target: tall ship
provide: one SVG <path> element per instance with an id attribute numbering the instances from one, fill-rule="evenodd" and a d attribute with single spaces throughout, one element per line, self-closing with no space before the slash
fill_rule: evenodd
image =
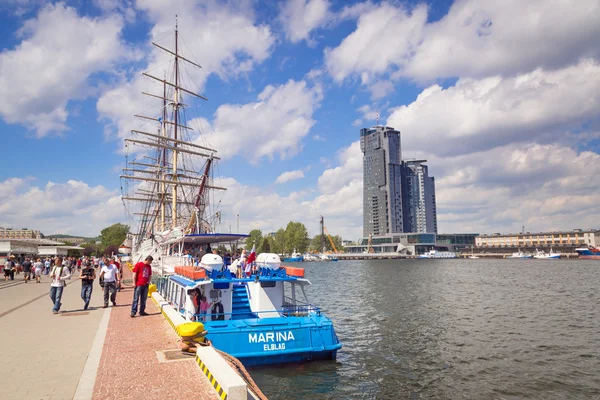
<path id="1" fill-rule="evenodd" d="M 185 119 L 185 100 L 207 100 L 204 96 L 182 87 L 180 62 L 196 68 L 201 66 L 179 54 L 179 33 L 176 25 L 173 50 L 152 44 L 173 57 L 172 70 L 162 79 L 144 72 L 149 79 L 159 82 L 163 93 L 143 93 L 159 101 L 161 113 L 153 116 L 135 115 L 148 123 L 149 128 L 132 131 L 132 138 L 126 139 L 127 147 L 140 146 L 136 158 L 128 162 L 122 178 L 128 191 L 123 196 L 129 214 L 139 217 L 136 232 L 131 235 L 131 262 L 136 263 L 149 255 L 153 257 L 152 268 L 158 279 L 158 292 L 187 321 L 202 322 L 206 337 L 214 347 L 240 359 L 245 365 L 260 365 L 336 358 L 337 352 L 342 346 L 335 333 L 332 320 L 308 300 L 306 289 L 311 284 L 301 268 L 283 267 L 277 254 L 251 254 L 232 263 L 230 258 L 213 253 L 212 249 L 221 244 L 235 244 L 249 235 L 217 232 L 221 212 L 213 207 L 213 193 L 222 193 L 226 188 L 217 184 L 214 175 L 214 165 L 219 159 L 217 151 L 208 144 L 200 142 L 201 136 L 193 134 Z M 130 247 L 123 243 L 123 249 Z"/>
<path id="2" fill-rule="evenodd" d="M 153 42 L 154 46 L 171 58 L 170 66 L 162 78 L 145 72 L 144 76 L 162 90 L 142 93 L 155 101 L 157 113 L 153 115 L 135 114 L 143 127 L 131 131 L 131 137 L 125 140 L 127 160 L 122 176 L 123 200 L 127 211 L 133 220 L 130 248 L 133 265 L 150 254 L 154 260 L 152 264 L 154 272 L 161 275 L 174 272 L 174 267 L 180 265 L 191 265 L 218 243 L 236 243 L 248 235 L 216 232 L 222 214 L 210 203 L 215 194 L 227 190 L 215 182 L 214 174 L 215 166 L 219 159 L 217 151 L 205 142 L 199 131 L 189 126 L 186 116 L 195 102 L 208 100 L 205 96 L 183 86 L 184 82 L 194 81 L 193 77 L 187 76 L 181 72 L 201 68 L 200 64 L 181 55 L 177 25 L 174 34 L 174 49 L 170 49 Z"/>

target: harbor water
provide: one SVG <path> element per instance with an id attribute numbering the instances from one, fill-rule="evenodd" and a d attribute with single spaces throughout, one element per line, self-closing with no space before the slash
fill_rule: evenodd
<path id="1" fill-rule="evenodd" d="M 333 320 L 338 336 L 344 345 L 336 361 L 317 362 L 250 369 L 252 376 L 269 399 L 534 399 L 577 399 L 600 398 L 600 262 L 579 260 L 479 260 L 376 260 L 302 264 L 312 285 L 308 290 L 311 302 L 320 306 Z"/>

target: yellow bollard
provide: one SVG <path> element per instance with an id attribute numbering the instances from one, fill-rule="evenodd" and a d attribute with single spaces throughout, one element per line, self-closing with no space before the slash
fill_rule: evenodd
<path id="1" fill-rule="evenodd" d="M 154 284 L 150 284 L 148 290 L 148 297 L 151 297 L 153 293 L 157 291 L 157 286 Z"/>

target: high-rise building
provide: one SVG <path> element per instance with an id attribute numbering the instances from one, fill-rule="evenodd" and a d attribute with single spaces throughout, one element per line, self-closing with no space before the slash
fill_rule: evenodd
<path id="1" fill-rule="evenodd" d="M 402 193 L 402 172 L 400 132 L 390 127 L 380 126 L 375 126 L 371 128 L 363 128 L 360 132 L 360 144 L 363 155 L 363 232 L 365 237 L 371 234 L 375 236 L 403 232 Z"/>
<path id="2" fill-rule="evenodd" d="M 426 160 L 414 160 L 402 161 L 401 152 L 401 139 L 400 132 L 390 127 L 377 125 L 371 128 L 363 128 L 360 132 L 360 144 L 363 155 L 363 236 L 382 236 L 387 234 L 408 232 L 427 233 L 437 233 L 437 222 L 434 178 L 428 175 L 428 167 L 424 164 Z"/>
<path id="3" fill-rule="evenodd" d="M 403 160 L 402 175 L 403 226 L 404 232 L 433 233 L 437 233 L 437 218 L 435 194 L 435 184 L 434 177 L 428 176 L 428 167 L 424 164 L 427 160 Z"/>

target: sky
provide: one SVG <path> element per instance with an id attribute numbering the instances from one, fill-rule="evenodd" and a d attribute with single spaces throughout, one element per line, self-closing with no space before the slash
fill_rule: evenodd
<path id="1" fill-rule="evenodd" d="M 195 105 L 189 117 L 198 139 L 218 149 L 220 183 L 229 189 L 220 197 L 221 232 L 237 232 L 247 232 L 255 228 L 270 233 L 292 221 L 304 222 L 311 236 L 319 232 L 319 215 L 323 215 L 329 232 L 353 241 L 362 236 L 362 155 L 359 145 L 359 129 L 381 123 L 401 131 L 403 158 L 427 158 L 430 175 L 435 176 L 439 233 L 483 233 L 556 230 L 600 228 L 600 31 L 600 0 L 528 0 L 387 1 L 291 0 L 284 1 L 140 0 L 3 0 L 0 4 L 0 128 L 3 153 L 0 159 L 0 226 L 39 229 L 45 234 L 97 235 L 104 227 L 117 222 L 134 224 L 122 203 L 120 174 L 125 162 L 124 140 L 144 124 L 133 115 L 158 111 L 143 91 L 157 92 L 157 85 L 140 73 L 162 74 L 166 55 L 149 43 L 172 46 L 176 14 L 184 56 L 202 65 L 201 70 L 186 73 L 186 84 L 209 99 Z"/>

